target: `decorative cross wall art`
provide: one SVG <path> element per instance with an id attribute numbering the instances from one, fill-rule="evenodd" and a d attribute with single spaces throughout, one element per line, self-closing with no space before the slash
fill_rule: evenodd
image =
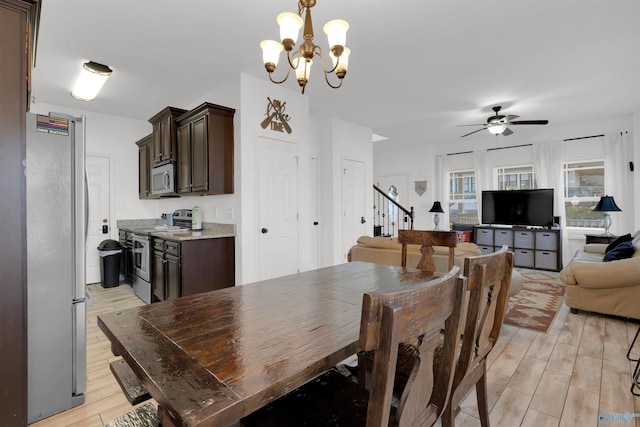
<path id="1" fill-rule="evenodd" d="M 261 126 L 264 130 L 268 127 L 274 131 L 282 132 L 286 131 L 289 135 L 293 132 L 288 122 L 290 120 L 290 116 L 285 113 L 285 107 L 286 101 L 282 102 L 276 99 L 272 101 L 268 96 L 267 98 L 268 102 L 266 112 L 266 118 L 262 121 Z"/>

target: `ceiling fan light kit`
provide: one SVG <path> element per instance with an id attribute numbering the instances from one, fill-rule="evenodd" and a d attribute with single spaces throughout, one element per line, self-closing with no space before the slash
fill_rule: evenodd
<path id="1" fill-rule="evenodd" d="M 307 85 L 314 56 L 320 57 L 322 69 L 324 73 L 326 83 L 333 88 L 340 88 L 348 69 L 348 58 L 350 54 L 350 49 L 346 48 L 346 33 L 350 26 L 346 21 L 339 19 L 331 20 L 324 25 L 323 29 L 327 36 L 330 48 L 329 56 L 332 61 L 332 68 L 327 68 L 321 48 L 313 43 L 314 35 L 310 8 L 316 5 L 316 0 L 298 0 L 298 13 L 285 12 L 278 15 L 277 20 L 280 27 L 280 34 L 281 42 L 270 40 L 265 40 L 260 43 L 263 53 L 263 63 L 269 75 L 269 79 L 274 83 L 279 84 L 287 80 L 291 69 L 295 70 L 296 78 L 303 94 Z M 281 50 L 286 51 L 287 59 L 287 72 L 282 80 L 274 80 L 272 74 L 276 70 Z M 295 50 L 299 29 L 303 27 L 304 40 L 297 50 Z M 337 84 L 330 83 L 329 74 L 334 74 L 339 79 Z M 304 12 L 305 18 L 303 22 L 302 16 Z"/>
<path id="2" fill-rule="evenodd" d="M 491 108 L 494 111 L 495 115 L 488 118 L 485 124 L 459 125 L 462 126 L 482 126 L 482 128 L 473 131 L 461 136 L 461 137 L 465 137 L 486 129 L 491 133 L 495 135 L 500 135 L 507 136 L 512 134 L 514 132 L 507 126 L 516 125 L 544 125 L 548 124 L 548 120 L 514 120 L 520 117 L 519 116 L 513 115 L 500 115 L 501 106 L 495 106 Z"/>

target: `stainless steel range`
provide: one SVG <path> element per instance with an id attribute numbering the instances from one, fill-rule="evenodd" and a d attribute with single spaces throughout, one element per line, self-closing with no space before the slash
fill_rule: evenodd
<path id="1" fill-rule="evenodd" d="M 132 241 L 132 257 L 134 273 L 133 282 L 133 289 L 135 294 L 147 304 L 152 304 L 152 283 L 153 279 L 152 268 L 153 250 L 151 233 L 161 231 L 169 232 L 174 231 L 183 231 L 191 229 L 192 213 L 191 209 L 179 209 L 174 212 L 172 218 L 168 222 L 173 224 L 174 229 L 165 229 L 151 228 L 135 229 L 131 231 Z"/>
<path id="2" fill-rule="evenodd" d="M 133 245 L 132 252 L 132 256 L 134 268 L 133 287 L 134 293 L 147 304 L 151 304 L 151 290 L 152 272 L 151 268 L 152 254 L 151 238 L 149 234 L 153 229 L 147 230 L 137 230 L 132 233 L 132 241 Z"/>

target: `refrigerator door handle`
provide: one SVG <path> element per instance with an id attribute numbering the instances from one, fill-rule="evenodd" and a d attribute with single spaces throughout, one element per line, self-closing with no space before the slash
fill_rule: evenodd
<path id="1" fill-rule="evenodd" d="M 73 371 L 72 394 L 82 399 L 80 403 L 84 402 L 84 393 L 86 390 L 87 375 L 86 342 L 86 303 L 82 301 L 73 304 L 73 344 L 72 355 Z"/>

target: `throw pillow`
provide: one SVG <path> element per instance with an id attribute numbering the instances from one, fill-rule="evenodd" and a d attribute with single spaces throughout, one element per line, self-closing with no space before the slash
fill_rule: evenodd
<path id="1" fill-rule="evenodd" d="M 611 261 L 624 259 L 632 257 L 635 251 L 635 247 L 631 241 L 619 243 L 613 250 L 606 252 L 602 262 L 607 262 Z"/>
<path id="2" fill-rule="evenodd" d="M 605 251 L 606 252 L 608 252 L 616 247 L 621 243 L 628 241 L 631 241 L 632 239 L 631 235 L 628 233 L 629 234 L 622 235 L 617 238 L 608 245 Z"/>

